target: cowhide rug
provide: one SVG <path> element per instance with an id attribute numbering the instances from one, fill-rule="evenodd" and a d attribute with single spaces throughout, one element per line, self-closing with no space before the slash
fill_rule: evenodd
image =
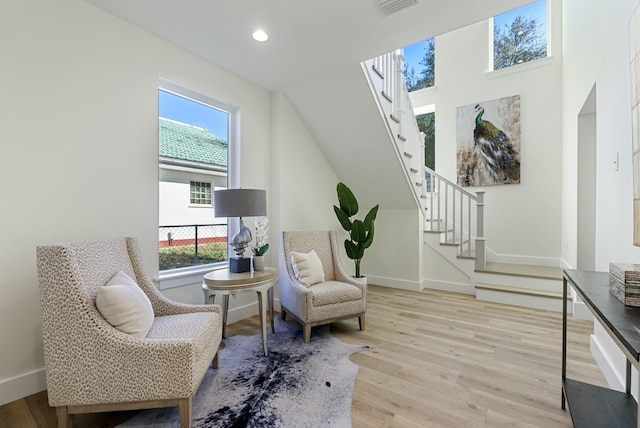
<path id="1" fill-rule="evenodd" d="M 276 318 L 276 333 L 268 332 L 269 357 L 264 357 L 261 335 L 245 336 L 238 335 L 224 339 L 225 347 L 220 350 L 220 366 L 218 370 L 209 369 L 194 399 L 192 416 L 194 427 L 350 427 L 352 395 L 358 367 L 347 358 L 353 353 L 365 350 L 370 347 L 346 344 L 330 334 L 328 326 L 313 327 L 310 345 L 304 344 L 301 331 Z M 142 411 L 119 427 L 180 427 L 177 407 Z"/>

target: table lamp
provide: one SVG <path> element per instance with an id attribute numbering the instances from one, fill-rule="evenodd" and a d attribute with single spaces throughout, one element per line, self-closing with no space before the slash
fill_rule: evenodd
<path id="1" fill-rule="evenodd" d="M 250 271 L 250 257 L 244 257 L 245 250 L 249 245 L 252 239 L 251 231 L 243 224 L 243 217 L 258 216 L 266 216 L 266 191 L 257 189 L 227 189 L 214 191 L 214 203 L 215 217 L 239 217 L 239 229 L 238 233 L 234 235 L 230 243 L 234 250 L 236 257 L 229 257 L 229 271 L 233 273 L 240 273 Z"/>

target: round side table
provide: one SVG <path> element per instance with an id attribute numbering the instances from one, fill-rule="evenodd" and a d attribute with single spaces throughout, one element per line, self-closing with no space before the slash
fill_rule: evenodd
<path id="1" fill-rule="evenodd" d="M 206 274 L 203 281 L 202 287 L 205 299 L 205 304 L 214 303 L 215 299 L 215 295 L 219 294 L 223 296 L 223 337 L 225 337 L 227 319 L 229 303 L 229 295 L 234 295 L 238 293 L 256 291 L 258 298 L 259 309 L 263 343 L 264 355 L 268 355 L 267 344 L 267 335 L 266 312 L 268 307 L 272 331 L 275 333 L 273 310 L 274 303 L 273 288 L 278 282 L 278 273 L 275 268 L 265 267 L 263 271 L 258 271 L 239 273 L 232 273 L 227 269 L 216 270 Z"/>

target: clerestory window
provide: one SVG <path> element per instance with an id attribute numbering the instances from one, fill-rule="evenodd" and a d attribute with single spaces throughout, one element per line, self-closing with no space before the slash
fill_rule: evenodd
<path id="1" fill-rule="evenodd" d="M 404 75 L 408 90 L 413 91 L 430 87 L 435 86 L 435 42 L 434 37 L 408 46 L 403 48 L 403 54 L 405 59 L 404 70 Z"/>
<path id="2" fill-rule="evenodd" d="M 519 8 L 493 17 L 493 69 L 497 70 L 543 58 L 548 55 L 547 44 L 547 0 L 541 0 Z"/>

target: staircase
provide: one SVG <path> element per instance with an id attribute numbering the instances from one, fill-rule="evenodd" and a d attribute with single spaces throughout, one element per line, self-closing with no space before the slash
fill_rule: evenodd
<path id="1" fill-rule="evenodd" d="M 424 242 L 469 278 L 468 290 L 480 300 L 558 311 L 562 311 L 562 268 L 486 262 L 492 251 L 485 247 L 484 226 L 484 191 L 478 191 L 474 194 L 424 166 L 424 134 L 420 133 L 404 78 L 404 59 L 401 51 L 395 51 L 361 63 L 397 155 L 402 161 L 406 178 L 412 190 L 415 201 L 424 218 L 423 227 Z"/>

